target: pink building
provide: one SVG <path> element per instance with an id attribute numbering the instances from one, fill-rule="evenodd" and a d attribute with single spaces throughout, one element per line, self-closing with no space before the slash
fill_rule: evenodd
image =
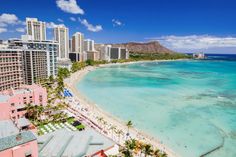
<path id="1" fill-rule="evenodd" d="M 38 147 L 37 140 L 33 133 L 31 131 L 27 131 L 19 132 L 19 131 L 15 125 L 11 120 L 3 120 L 5 121 L 0 121 L 0 157 L 38 157 Z"/>
<path id="2" fill-rule="evenodd" d="M 14 121 L 17 121 L 25 116 L 26 110 L 26 104 L 40 105 L 44 106 L 47 105 L 47 94 L 46 89 L 38 85 L 34 84 L 33 85 L 29 85 L 21 86 L 19 89 L 15 90 L 11 89 L 11 90 L 4 91 L 0 93 L 0 108 L 1 106 L 0 115 L 0 120 L 8 120 L 10 119 Z"/>

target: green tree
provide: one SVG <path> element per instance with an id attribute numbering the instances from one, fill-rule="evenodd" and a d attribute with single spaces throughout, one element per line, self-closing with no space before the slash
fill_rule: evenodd
<path id="1" fill-rule="evenodd" d="M 120 144 L 120 137 L 123 132 L 122 130 L 117 130 L 116 134 L 117 132 L 118 135 L 118 139 L 119 137 L 118 141 Z"/>
<path id="2" fill-rule="evenodd" d="M 90 59 L 86 61 L 86 63 L 88 66 L 92 66 L 96 64 L 95 61 L 94 61 Z"/>
<path id="3" fill-rule="evenodd" d="M 144 151 L 143 149 L 145 156 L 145 157 L 148 156 L 153 155 L 153 151 L 154 152 L 151 145 L 150 144 L 146 144 L 144 147 Z"/>
<path id="4" fill-rule="evenodd" d="M 133 126 L 132 121 L 128 121 L 126 124 L 128 130 L 127 135 L 129 135 L 129 131 L 132 126 Z"/>
<path id="5" fill-rule="evenodd" d="M 56 76 L 60 77 L 64 78 L 62 79 L 69 77 L 70 75 L 70 71 L 66 68 L 58 68 L 58 75 Z"/>

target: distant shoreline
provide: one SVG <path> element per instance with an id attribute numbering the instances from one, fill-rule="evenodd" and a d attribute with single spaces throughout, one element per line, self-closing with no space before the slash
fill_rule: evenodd
<path id="1" fill-rule="evenodd" d="M 65 79 L 65 83 L 69 89 L 73 92 L 75 97 L 79 100 L 82 105 L 87 108 L 99 117 L 103 117 L 108 123 L 109 124 L 115 125 L 116 127 L 122 129 L 125 133 L 127 129 L 125 122 L 119 119 L 107 112 L 103 110 L 96 104 L 87 99 L 76 87 L 78 83 L 79 82 L 90 72 L 95 70 L 98 68 L 113 66 L 120 65 L 125 65 L 138 63 L 159 62 L 168 62 L 177 61 L 190 60 L 188 59 L 179 59 L 177 60 L 163 60 L 143 61 L 130 62 L 122 63 L 114 63 L 106 64 L 95 66 L 89 66 L 85 68 L 82 70 L 78 71 L 70 76 L 70 78 Z M 134 136 L 132 137 L 143 142 L 152 144 L 154 147 L 166 152 L 169 157 L 179 157 L 179 155 L 178 155 L 169 148 L 162 144 L 162 142 L 156 138 L 152 137 L 149 135 L 140 130 L 138 130 L 135 128 L 131 128 L 130 130 L 130 134 Z M 124 144 L 125 141 L 120 142 Z M 90 118 L 94 120 L 92 117 L 88 117 Z"/>

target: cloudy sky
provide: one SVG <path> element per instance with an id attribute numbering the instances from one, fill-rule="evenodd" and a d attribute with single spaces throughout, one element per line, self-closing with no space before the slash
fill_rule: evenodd
<path id="1" fill-rule="evenodd" d="M 70 35 L 78 31 L 83 32 L 86 38 L 91 38 L 100 43 L 116 43 L 134 41 L 143 42 L 153 40 L 157 40 L 169 48 L 181 52 L 191 52 L 202 51 L 212 53 L 236 53 L 236 0 L 39 0 L 0 0 L 0 39 L 16 38 L 25 33 L 25 24 L 24 22 L 26 17 L 35 17 L 42 21 L 47 22 L 47 38 L 52 40 L 52 28 L 57 25 L 64 25 L 70 28 Z"/>

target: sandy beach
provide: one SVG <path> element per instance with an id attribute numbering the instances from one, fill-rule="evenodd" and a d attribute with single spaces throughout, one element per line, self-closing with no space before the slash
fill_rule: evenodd
<path id="1" fill-rule="evenodd" d="M 68 89 L 72 91 L 74 95 L 74 99 L 79 102 L 79 103 L 82 107 L 87 109 L 86 112 L 83 112 L 90 120 L 103 128 L 103 133 L 106 132 L 105 134 L 108 138 L 112 139 L 117 143 L 121 145 L 124 144 L 125 140 L 128 138 L 134 138 L 143 142 L 152 144 L 154 147 L 166 152 L 169 157 L 179 157 L 176 153 L 166 146 L 162 144 L 162 142 L 156 138 L 150 136 L 140 130 L 137 129 L 133 127 L 129 129 L 129 132 L 130 136 L 128 137 L 126 135 L 128 129 L 125 123 L 126 123 L 106 112 L 102 110 L 94 103 L 90 101 L 82 94 L 76 89 L 77 83 L 88 73 L 96 69 L 97 68 L 109 66 L 113 65 L 126 64 L 133 64 L 138 62 L 128 62 L 130 63 L 125 63 L 109 64 L 101 65 L 97 67 L 93 66 L 91 66 L 84 68 L 84 69 L 72 74 L 69 78 L 65 79 L 65 84 Z M 113 126 L 117 128 L 123 132 L 123 133 L 118 135 L 118 134 L 110 130 L 111 126 Z M 105 121 L 106 125 L 101 123 L 98 119 L 99 117 L 103 119 Z M 170 60 L 160 60 L 156 61 L 152 61 L 155 62 L 161 62 L 172 61 Z M 149 61 L 142 61 L 138 63 L 147 62 L 151 62 Z"/>

